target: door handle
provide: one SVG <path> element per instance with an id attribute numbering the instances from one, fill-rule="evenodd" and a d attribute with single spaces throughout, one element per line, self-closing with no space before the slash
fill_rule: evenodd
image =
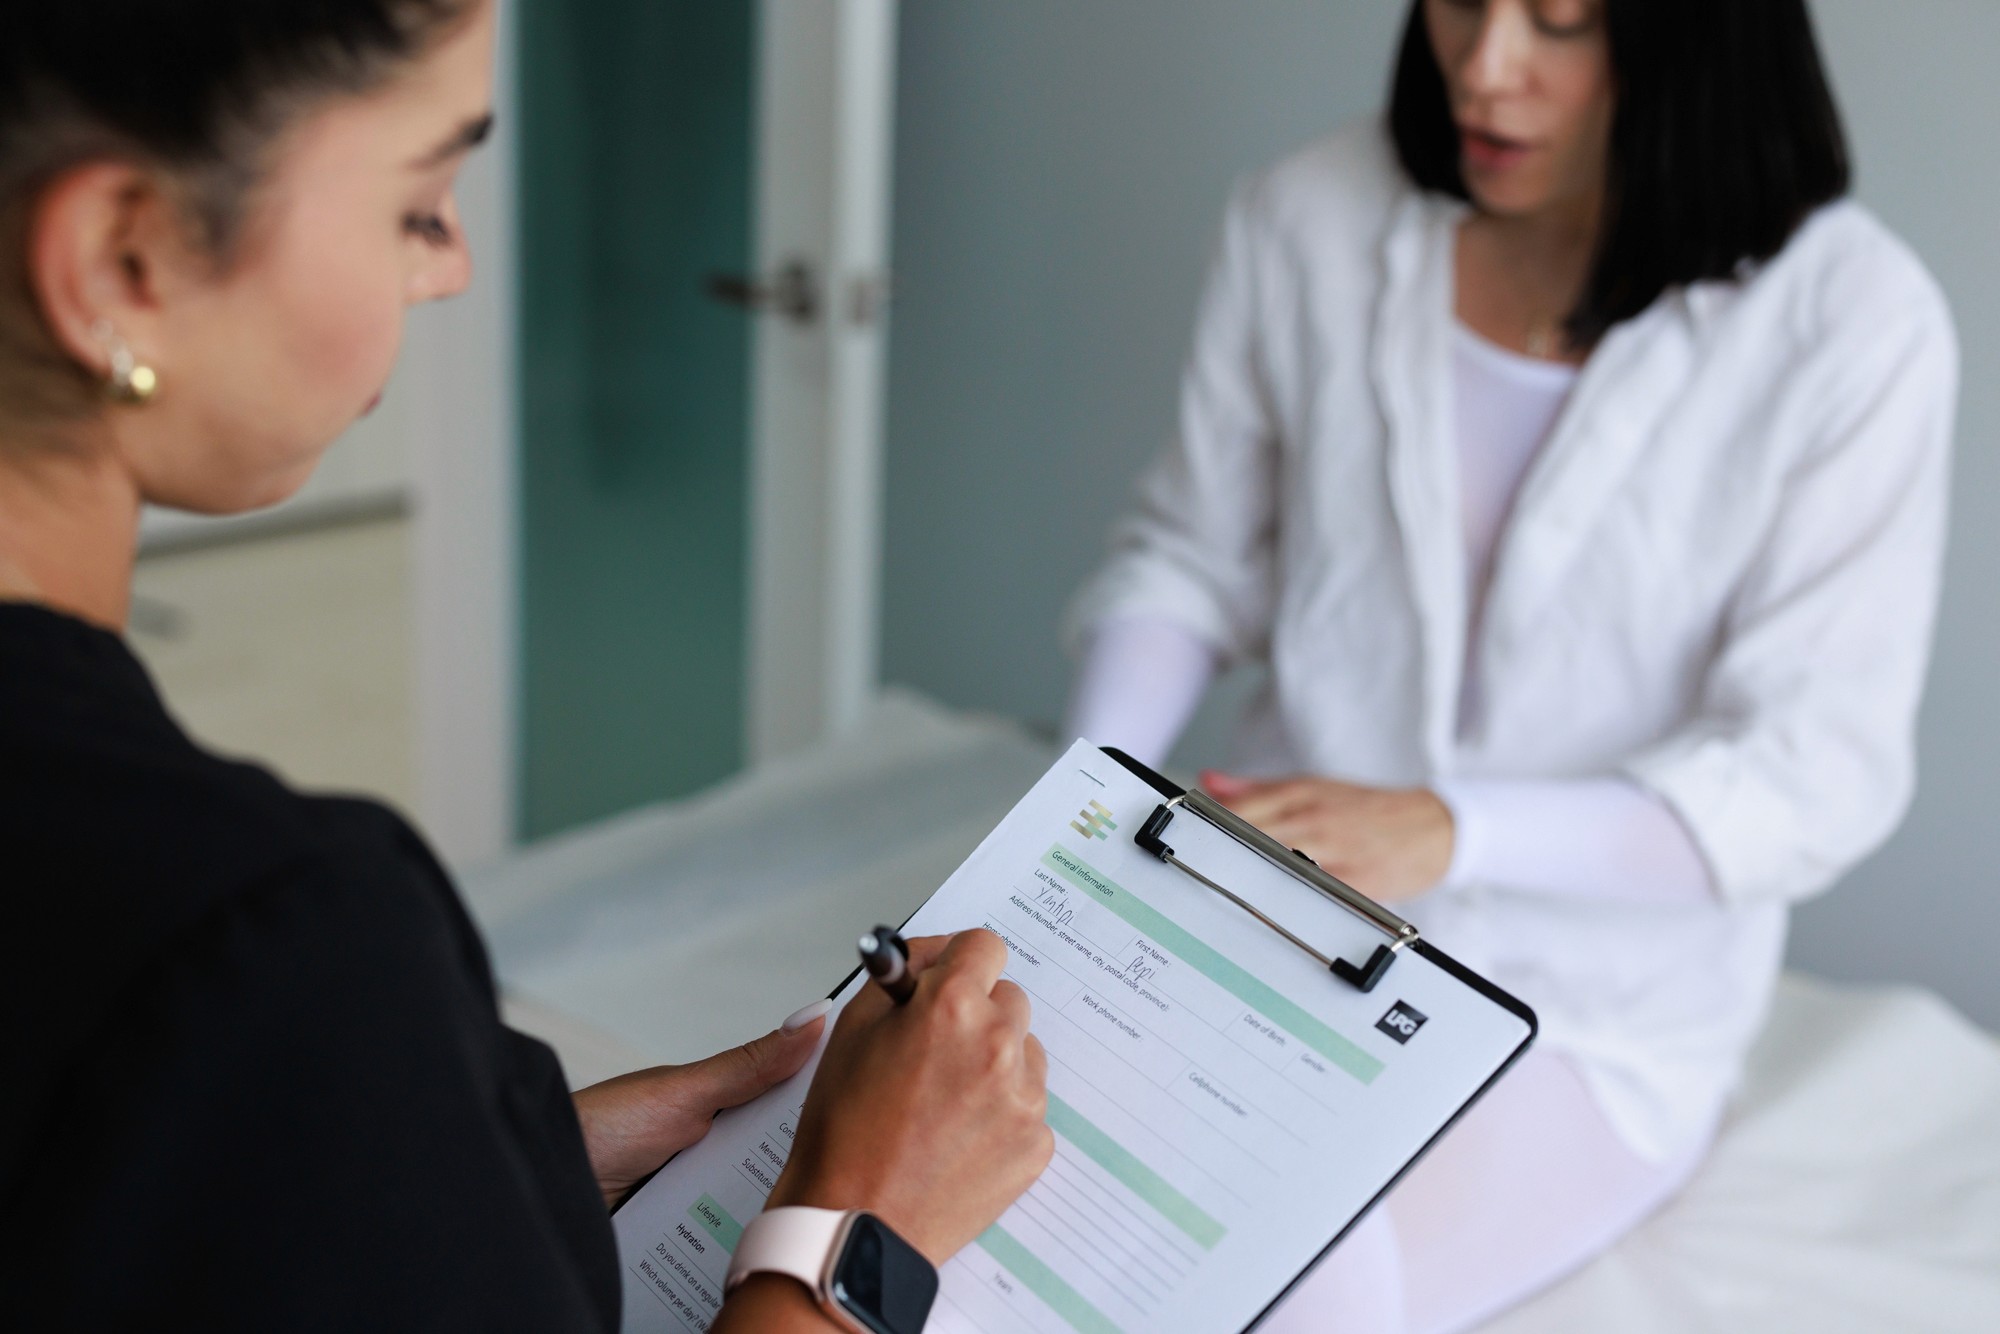
<path id="1" fill-rule="evenodd" d="M 710 299 L 755 313 L 776 313 L 795 325 L 810 325 L 818 319 L 821 303 L 818 277 L 804 259 L 793 259 L 782 266 L 771 280 L 763 281 L 739 274 L 711 273 L 704 279 L 704 290 Z"/>

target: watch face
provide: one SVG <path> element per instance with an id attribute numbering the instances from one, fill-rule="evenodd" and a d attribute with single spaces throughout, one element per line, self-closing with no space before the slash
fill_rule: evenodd
<path id="1" fill-rule="evenodd" d="M 855 1216 L 830 1284 L 831 1295 L 848 1314 L 875 1334 L 920 1334 L 938 1290 L 938 1275 L 929 1261 L 874 1216 L 864 1213 Z"/>

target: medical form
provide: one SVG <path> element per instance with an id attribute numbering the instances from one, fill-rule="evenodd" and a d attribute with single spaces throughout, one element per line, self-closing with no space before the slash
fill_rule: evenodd
<path id="1" fill-rule="evenodd" d="M 979 1239 L 946 1264 L 927 1331 L 991 1334 L 1218 1334 L 1250 1327 L 1533 1037 L 1533 1014 L 1424 945 L 1402 951 L 1371 991 L 1339 980 L 1313 954 L 1362 960 L 1382 939 L 1379 930 L 1214 827 L 1186 816 L 1171 825 L 1176 865 L 1148 852 L 1133 836 L 1163 801 L 1150 781 L 1097 748 L 1078 741 L 903 928 L 921 936 L 986 926 L 1009 945 L 1008 977 L 1026 989 L 1049 1061 L 1048 1121 L 1056 1135 L 1056 1155 L 1043 1176 Z M 628 1331 L 705 1330 L 720 1307 L 731 1250 L 784 1168 L 815 1062 L 760 1099 L 719 1115 L 707 1137 L 669 1163 L 615 1213 Z M 859 975 L 839 991 L 838 1004 L 867 982 Z"/>

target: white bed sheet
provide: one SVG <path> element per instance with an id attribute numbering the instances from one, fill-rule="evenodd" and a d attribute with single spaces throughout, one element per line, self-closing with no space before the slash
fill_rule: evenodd
<path id="1" fill-rule="evenodd" d="M 1913 989 L 1845 988 L 1788 974 L 1714 1151 L 1684 1193 L 1613 1249 L 1562 1284 L 1489 1325 L 1494 1334 L 1616 1330 L 1621 1334 L 1686 1334 L 1690 1331 L 1812 1331 L 1822 1334 L 1904 1331 L 2000 1331 L 2000 1046 L 1930 993 Z"/>
<path id="2" fill-rule="evenodd" d="M 514 1022 L 556 1045 L 576 1085 L 644 1063 L 693 1059 L 754 1035 L 840 980 L 857 931 L 877 920 L 898 921 L 937 886 L 1048 764 L 1052 749 L 1005 723 L 951 714 L 910 696 L 891 695 L 851 739 L 755 772 L 699 799 L 649 810 L 532 850 L 466 877 L 467 896 L 488 934 Z M 1496 1334 L 1703 1331 L 2000 1331 L 2000 1044 L 1918 989 L 1848 989 L 1789 975 L 1712 1158 L 1683 1194 L 1603 1257 L 1489 1327 Z"/>

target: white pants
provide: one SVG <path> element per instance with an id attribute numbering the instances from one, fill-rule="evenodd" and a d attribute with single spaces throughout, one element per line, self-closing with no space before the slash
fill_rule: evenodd
<path id="1" fill-rule="evenodd" d="M 1660 1165 L 1638 1157 L 1611 1131 L 1575 1070 L 1561 1056 L 1532 1051 L 1451 1130 L 1259 1329 L 1285 1334 L 1446 1334 L 1485 1321 L 1583 1265 L 1663 1204 L 1691 1177 L 1707 1148 L 1706 1140 Z"/>

